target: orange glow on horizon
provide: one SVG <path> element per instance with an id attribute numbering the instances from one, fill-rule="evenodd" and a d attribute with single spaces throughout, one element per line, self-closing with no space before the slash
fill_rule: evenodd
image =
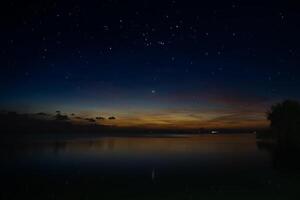
<path id="1" fill-rule="evenodd" d="M 164 112 L 166 113 L 146 113 L 132 114 L 120 113 L 117 115 L 115 120 L 110 120 L 106 118 L 105 120 L 96 120 L 96 124 L 103 125 L 108 125 L 120 127 L 129 127 L 150 128 L 173 129 L 171 128 L 182 129 L 212 128 L 259 128 L 266 127 L 270 124 L 266 119 L 264 113 L 236 113 L 232 114 L 220 113 L 216 113 L 190 114 L 177 112 L 171 113 Z M 80 123 L 80 120 L 75 120 L 75 121 Z M 93 115 L 93 113 L 88 113 L 89 115 Z"/>

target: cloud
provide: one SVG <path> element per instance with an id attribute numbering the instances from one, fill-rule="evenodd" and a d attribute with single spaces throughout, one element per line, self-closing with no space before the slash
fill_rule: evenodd
<path id="1" fill-rule="evenodd" d="M 254 113 L 250 113 L 240 112 L 242 113 L 236 112 L 238 113 L 233 113 L 224 115 L 222 116 L 216 117 L 213 119 L 206 121 L 207 124 L 213 127 L 214 126 L 235 128 L 244 127 L 248 128 L 265 127 L 268 125 L 268 121 L 266 120 L 265 113 L 258 113 L 252 112 Z"/>
<path id="2" fill-rule="evenodd" d="M 92 123 L 96 122 L 96 120 L 92 118 L 85 118 L 83 119 L 89 122 L 93 122 Z"/>
<path id="3" fill-rule="evenodd" d="M 251 93 L 250 91 L 246 91 L 242 92 L 224 88 L 209 88 L 202 90 L 191 90 L 175 92 L 170 94 L 166 97 L 161 97 L 163 101 L 171 102 L 177 104 L 181 107 L 194 107 L 192 108 L 202 107 L 208 109 L 218 109 L 239 108 L 245 108 L 249 107 L 257 109 L 265 109 L 266 105 L 270 105 L 270 99 L 267 97 L 262 95 Z"/>
<path id="4" fill-rule="evenodd" d="M 71 119 L 67 116 L 69 115 L 64 115 L 60 113 L 62 112 L 58 111 L 56 111 L 57 114 L 55 115 L 55 119 L 59 121 L 67 121 Z"/>
<path id="5" fill-rule="evenodd" d="M 43 112 L 39 112 L 34 115 L 39 116 L 49 116 L 51 115 Z"/>

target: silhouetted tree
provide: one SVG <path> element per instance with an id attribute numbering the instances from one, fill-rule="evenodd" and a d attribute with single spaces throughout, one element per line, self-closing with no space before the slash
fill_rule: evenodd
<path id="1" fill-rule="evenodd" d="M 96 120 L 92 118 L 85 118 L 86 121 L 94 123 L 92 122 L 96 122 Z"/>
<path id="2" fill-rule="evenodd" d="M 280 103 L 273 105 L 270 110 L 267 114 L 268 120 L 270 120 L 271 124 L 270 123 L 272 133 L 276 139 L 278 144 L 281 148 L 289 148 L 300 147 L 300 103 L 296 101 L 288 100 L 287 100 Z"/>
<path id="3" fill-rule="evenodd" d="M 59 121 L 65 121 L 69 120 L 69 119 L 68 115 L 62 115 L 60 111 L 56 111 L 55 119 Z"/>
<path id="4" fill-rule="evenodd" d="M 48 114 L 43 112 L 39 112 L 34 115 L 41 116 L 48 116 Z"/>
<path id="5" fill-rule="evenodd" d="M 112 116 L 107 119 L 111 120 L 115 120 L 116 118 Z"/>

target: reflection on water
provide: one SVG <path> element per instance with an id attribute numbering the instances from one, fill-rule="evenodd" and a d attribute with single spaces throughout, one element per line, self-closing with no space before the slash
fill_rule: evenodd
<path id="1" fill-rule="evenodd" d="M 8 148 L 6 154 L 10 159 L 5 161 L 8 166 L 13 161 L 21 165 L 33 167 L 38 167 L 42 165 L 47 168 L 50 167 L 58 167 L 61 165 L 78 165 L 89 168 L 102 168 L 106 166 L 122 168 L 123 167 L 152 167 L 174 169 L 180 167 L 193 168 L 198 167 L 203 168 L 208 171 L 215 168 L 247 169 L 254 167 L 269 167 L 269 159 L 267 153 L 258 150 L 256 144 L 255 135 L 245 134 L 241 135 L 234 134 L 230 135 L 202 135 L 180 136 L 158 137 L 104 137 L 89 139 L 79 139 L 49 140 L 45 139 L 41 140 L 34 140 L 24 143 L 14 145 L 12 149 Z"/>
<path id="2" fill-rule="evenodd" d="M 1 152 L 1 167 L 0 176 L 7 182 L 7 187 L 4 191 L 9 191 L 7 195 L 24 195 L 34 196 L 38 190 L 43 198 L 45 194 L 55 194 L 54 199 L 62 194 L 62 190 L 69 195 L 73 194 L 75 199 L 87 195 L 106 195 L 110 196 L 115 193 L 110 190 L 118 191 L 116 195 L 123 193 L 135 195 L 137 191 L 149 194 L 155 192 L 168 194 L 172 191 L 177 191 L 181 194 L 193 194 L 200 191 L 233 190 L 246 190 L 268 188 L 271 182 L 277 188 L 279 184 L 275 181 L 277 177 L 272 167 L 272 159 L 267 151 L 261 151 L 257 146 L 254 134 L 227 134 L 225 135 L 189 135 L 181 136 L 177 135 L 165 137 L 154 136 L 144 137 L 108 137 L 49 139 L 28 139 L 21 142 L 11 141 L 2 145 Z"/>

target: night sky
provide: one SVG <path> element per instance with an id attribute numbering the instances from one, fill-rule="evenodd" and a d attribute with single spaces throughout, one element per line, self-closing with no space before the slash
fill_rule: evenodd
<path id="1" fill-rule="evenodd" d="M 265 113 L 271 104 L 286 99 L 300 99 L 300 6 L 283 1 L 277 3 L 270 1 L 156 1 L 150 0 L 128 1 L 114 0 L 92 1 L 13 1 L 1 2 L 0 63 L 0 76 L 1 84 L 0 109 L 28 113 L 44 112 L 53 113 L 58 110 L 65 114 L 93 118 L 115 116 L 116 120 L 101 120 L 96 123 L 123 126 L 198 128 L 203 127 L 259 127 L 266 126 Z"/>

